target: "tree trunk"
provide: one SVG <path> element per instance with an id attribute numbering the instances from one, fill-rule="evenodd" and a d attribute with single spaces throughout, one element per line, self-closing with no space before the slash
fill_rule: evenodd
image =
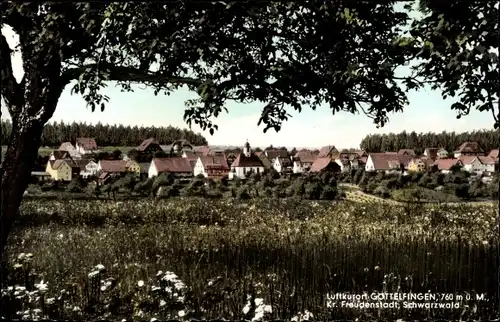
<path id="1" fill-rule="evenodd" d="M 1 236 L 0 241 L 0 258 L 3 258 L 5 248 L 12 225 L 19 208 L 31 176 L 31 171 L 37 157 L 44 125 L 42 120 L 33 118 L 29 120 L 25 118 L 22 123 L 18 120 L 13 120 L 13 127 L 1 172 L 1 209 L 0 232 Z"/>

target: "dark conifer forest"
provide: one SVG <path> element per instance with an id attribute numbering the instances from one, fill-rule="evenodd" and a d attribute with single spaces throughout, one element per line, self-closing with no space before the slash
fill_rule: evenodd
<path id="1" fill-rule="evenodd" d="M 186 129 L 182 129 L 170 126 L 164 127 L 145 127 L 117 125 L 111 125 L 78 123 L 74 122 L 70 124 L 68 123 L 58 122 L 45 125 L 42 138 L 42 146 L 57 147 L 63 142 L 69 141 L 74 143 L 77 137 L 94 137 L 99 146 L 137 146 L 146 138 L 154 137 L 162 144 L 169 144 L 178 139 L 185 139 L 194 145 L 207 145 L 207 140 L 202 135 Z M 12 127 L 12 123 L 8 120 L 1 120 L 2 132 L 1 145 L 7 145 Z"/>
<path id="2" fill-rule="evenodd" d="M 425 148 L 443 148 L 450 152 L 455 150 L 463 143 L 469 141 L 477 142 L 482 149 L 487 153 L 493 149 L 498 149 L 500 144 L 500 132 L 497 130 L 483 130 L 479 131 L 465 132 L 460 133 L 444 131 L 440 133 L 429 132 L 429 133 L 404 132 L 396 134 L 395 133 L 383 134 L 371 134 L 366 136 L 360 143 L 360 148 L 368 152 L 382 152 L 397 151 L 400 149 L 414 149 L 417 154 L 421 154 Z"/>

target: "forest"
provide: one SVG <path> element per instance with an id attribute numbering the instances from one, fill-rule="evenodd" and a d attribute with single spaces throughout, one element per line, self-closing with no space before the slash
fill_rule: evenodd
<path id="1" fill-rule="evenodd" d="M 385 134 L 371 134 L 362 139 L 359 147 L 367 152 L 382 152 L 397 151 L 400 149 L 414 149 L 417 154 L 422 154 L 425 148 L 443 148 L 449 152 L 455 151 L 462 143 L 469 141 L 477 142 L 482 149 L 487 153 L 493 149 L 498 149 L 500 142 L 500 132 L 497 130 L 479 130 L 481 131 L 464 132 L 460 133 L 444 131 L 440 133 L 418 133 L 414 132 L 408 133 L 404 131 L 398 134 L 393 133 Z"/>
<path id="2" fill-rule="evenodd" d="M 74 143 L 77 137 L 94 137 L 99 146 L 138 146 L 145 138 L 154 137 L 162 144 L 169 144 L 178 139 L 185 139 L 194 145 L 207 145 L 207 140 L 201 134 L 185 129 L 170 126 L 164 127 L 145 127 L 103 124 L 99 123 L 94 125 L 90 124 L 73 122 L 72 124 L 61 122 L 54 122 L 45 125 L 43 133 L 41 146 L 59 147 L 62 142 L 70 141 Z M 8 145 L 9 138 L 12 128 L 12 123 L 8 120 L 1 120 L 2 132 L 1 145 Z"/>

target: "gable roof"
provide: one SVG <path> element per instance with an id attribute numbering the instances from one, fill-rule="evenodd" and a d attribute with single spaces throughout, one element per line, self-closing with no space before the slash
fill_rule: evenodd
<path id="1" fill-rule="evenodd" d="M 215 168 L 226 170 L 230 170 L 226 160 L 225 156 L 201 156 L 199 158 L 206 169 L 210 168 L 214 169 Z"/>
<path id="2" fill-rule="evenodd" d="M 101 171 L 104 172 L 114 173 L 125 172 L 127 171 L 127 161 L 123 160 L 100 160 L 99 162 Z"/>
<path id="3" fill-rule="evenodd" d="M 492 149 L 488 155 L 489 157 L 498 159 L 499 157 L 499 149 L 493 149 L 493 151 Z"/>
<path id="4" fill-rule="evenodd" d="M 168 157 L 166 158 L 153 158 L 152 162 L 153 162 L 159 174 L 160 173 L 164 172 L 179 173 L 192 173 L 192 167 L 189 160 L 187 158 L 177 157 Z"/>
<path id="5" fill-rule="evenodd" d="M 324 157 L 320 158 L 317 158 L 313 163 L 309 171 L 312 172 L 319 172 L 326 168 L 332 164 L 338 168 L 340 169 L 340 166 L 329 157 Z"/>
<path id="6" fill-rule="evenodd" d="M 276 157 L 277 161 L 282 165 L 280 166 L 289 167 L 293 165 L 291 159 L 287 157 Z"/>
<path id="7" fill-rule="evenodd" d="M 263 163 L 259 157 L 253 153 L 251 153 L 249 157 L 245 156 L 245 154 L 243 153 L 239 153 L 237 157 L 232 164 L 231 167 L 264 167 Z"/>
<path id="8" fill-rule="evenodd" d="M 313 163 L 316 158 L 316 155 L 311 151 L 306 149 L 302 149 L 296 153 L 294 157 L 298 159 L 303 163 Z"/>
<path id="9" fill-rule="evenodd" d="M 64 165 L 67 165 L 71 167 L 72 166 L 65 161 L 67 160 L 58 159 L 60 160 L 53 160 L 49 161 L 50 165 L 50 166 L 53 170 L 57 170 L 61 169 Z"/>
<path id="10" fill-rule="evenodd" d="M 489 156 L 477 156 L 478 159 L 482 164 L 487 165 L 493 165 L 498 161 L 494 158 Z"/>
<path id="11" fill-rule="evenodd" d="M 205 155 L 201 152 L 197 151 L 185 151 L 184 153 L 186 158 L 190 161 L 197 161 L 198 157 L 204 156 Z"/>
<path id="12" fill-rule="evenodd" d="M 471 155 L 473 156 L 467 155 L 461 155 L 458 159 L 465 165 L 471 164 L 477 159 L 481 164 L 481 160 L 476 157 L 478 156 Z"/>
<path id="13" fill-rule="evenodd" d="M 424 150 L 424 154 L 431 158 L 437 158 L 438 154 L 439 148 L 427 148 Z"/>
<path id="14" fill-rule="evenodd" d="M 72 158 L 68 151 L 62 150 L 55 150 L 51 153 L 55 160 L 68 159 Z"/>
<path id="15" fill-rule="evenodd" d="M 461 159 L 439 159 L 434 161 L 433 165 L 438 166 L 436 167 L 440 170 L 450 170 L 453 166 L 458 164 L 458 165 L 462 166 L 464 164 L 459 160 Z"/>
<path id="16" fill-rule="evenodd" d="M 288 151 L 284 149 L 268 149 L 270 150 L 265 150 L 264 152 L 269 159 L 272 160 L 276 158 L 277 157 L 288 157 Z"/>
<path id="17" fill-rule="evenodd" d="M 58 150 L 63 151 L 73 150 L 76 148 L 70 143 L 72 142 L 63 142 L 60 146 Z"/>
<path id="18" fill-rule="evenodd" d="M 376 170 L 392 170 L 401 166 L 407 166 L 410 161 L 413 157 L 408 155 L 403 155 L 395 153 L 372 153 L 368 155 L 371 159 Z"/>
<path id="19" fill-rule="evenodd" d="M 477 142 L 463 142 L 465 143 L 461 144 L 455 152 L 464 153 L 482 153 L 484 152 L 481 148 Z"/>
<path id="20" fill-rule="evenodd" d="M 143 152 L 152 144 L 158 145 L 159 147 L 159 142 L 154 138 L 149 138 L 145 140 L 138 146 L 137 151 L 142 152 Z"/>
<path id="21" fill-rule="evenodd" d="M 97 149 L 97 145 L 95 139 L 93 138 L 77 138 L 76 141 L 77 144 L 82 147 L 86 150 L 93 150 Z"/>
<path id="22" fill-rule="evenodd" d="M 406 155 L 415 156 L 416 154 L 414 150 L 412 149 L 400 149 L 398 152 L 398 154 L 402 155 Z"/>
<path id="23" fill-rule="evenodd" d="M 328 145 L 321 148 L 318 155 L 317 154 L 317 158 L 331 157 L 335 154 L 339 152 L 338 151 L 335 146 L 332 145 Z"/>
<path id="24" fill-rule="evenodd" d="M 258 156 L 262 163 L 265 168 L 271 168 L 272 166 L 272 164 L 268 157 L 263 153 L 262 153 Z"/>

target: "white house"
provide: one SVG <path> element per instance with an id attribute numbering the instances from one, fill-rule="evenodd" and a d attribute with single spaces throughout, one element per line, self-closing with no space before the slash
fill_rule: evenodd
<path id="1" fill-rule="evenodd" d="M 281 157 L 277 156 L 273 161 L 273 168 L 279 173 L 285 172 L 289 171 L 293 169 L 293 165 L 291 159 L 287 157 Z"/>
<path id="2" fill-rule="evenodd" d="M 490 173 L 494 173 L 496 170 L 495 166 L 497 162 L 496 163 L 495 159 L 489 156 L 478 156 L 478 158 L 480 162 L 481 160 L 483 173 L 490 174 Z"/>
<path id="3" fill-rule="evenodd" d="M 300 159 L 298 158 L 294 158 L 293 162 L 293 166 L 292 169 L 293 173 L 302 173 L 306 171 Z"/>
<path id="4" fill-rule="evenodd" d="M 193 173 L 193 170 L 187 158 L 177 157 L 169 157 L 165 158 L 153 158 L 149 167 L 148 172 L 148 177 L 152 178 L 166 172 L 171 173 L 177 177 L 192 177 Z"/>
<path id="5" fill-rule="evenodd" d="M 336 159 L 335 162 L 336 163 L 340 166 L 341 172 L 349 172 L 351 169 L 351 162 L 347 159 Z"/>
<path id="6" fill-rule="evenodd" d="M 85 154 L 98 152 L 97 151 L 97 146 L 96 142 L 94 138 L 77 138 L 76 141 L 75 147 L 77 151 L 81 154 Z"/>
<path id="7" fill-rule="evenodd" d="M 80 175 L 84 178 L 97 175 L 98 171 L 98 167 L 99 168 L 97 163 L 91 160 L 90 159 L 81 171 L 80 170 Z"/>
<path id="8" fill-rule="evenodd" d="M 198 157 L 195 164 L 193 168 L 193 172 L 194 176 L 202 175 L 207 178 L 215 179 L 219 179 L 229 174 L 229 168 L 226 160 L 224 155 L 213 155 L 211 156 L 204 156 Z"/>
<path id="9" fill-rule="evenodd" d="M 236 178 L 236 177 L 244 179 L 248 175 L 252 173 L 264 173 L 264 166 L 260 158 L 256 154 L 251 152 L 250 145 L 247 141 L 244 146 L 243 153 L 240 153 L 231 165 L 231 170 L 228 177 L 230 180 Z"/>
<path id="10" fill-rule="evenodd" d="M 463 163 L 463 170 L 464 170 L 471 173 L 478 174 L 482 174 L 484 170 L 483 165 L 479 158 L 475 156 L 462 156 L 458 159 Z"/>

